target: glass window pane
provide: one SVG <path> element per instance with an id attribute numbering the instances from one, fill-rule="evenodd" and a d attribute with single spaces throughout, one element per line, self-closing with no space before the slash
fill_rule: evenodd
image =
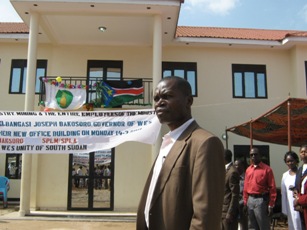
<path id="1" fill-rule="evenodd" d="M 107 68 L 107 80 L 120 80 L 121 78 L 121 69 L 119 68 Z"/>
<path id="2" fill-rule="evenodd" d="M 254 73 L 252 72 L 245 72 L 244 78 L 245 82 L 245 97 L 250 98 L 255 98 L 256 96 L 255 92 L 255 88 Z"/>
<path id="3" fill-rule="evenodd" d="M 171 76 L 172 75 L 172 71 L 170 70 L 164 70 L 163 73 L 163 78 L 166 77 Z"/>
<path id="4" fill-rule="evenodd" d="M 17 178 L 16 172 L 17 166 L 17 155 L 13 155 L 11 156 L 7 156 L 7 161 L 8 167 L 7 165 L 8 169 L 7 167 L 8 173 L 8 178 L 13 179 L 13 178 Z"/>
<path id="5" fill-rule="evenodd" d="M 5 176 L 9 178 L 10 179 L 20 179 L 21 177 L 21 171 L 22 159 L 22 155 L 20 154 L 6 154 L 6 169 Z"/>
<path id="6" fill-rule="evenodd" d="M 234 92 L 235 90 L 234 95 L 236 97 L 242 97 L 243 95 L 243 88 L 242 79 L 243 81 L 242 73 L 234 73 Z"/>
<path id="7" fill-rule="evenodd" d="M 40 91 L 40 83 L 41 83 L 39 78 L 42 77 L 46 76 L 45 75 L 45 68 L 37 68 L 36 75 L 35 91 L 37 93 L 41 92 Z"/>
<path id="8" fill-rule="evenodd" d="M 102 80 L 103 76 L 103 68 L 101 67 L 91 67 L 89 70 L 89 85 L 93 86 L 94 85 L 98 82 L 96 81 Z M 88 98 L 89 96 L 88 101 L 90 101 L 97 98 L 96 97 L 95 95 L 91 95 L 91 94 L 89 91 Z"/>
<path id="9" fill-rule="evenodd" d="M 94 192 L 93 207 L 96 208 L 106 208 L 110 207 L 111 195 L 112 188 L 111 185 L 111 176 L 112 174 L 110 165 L 111 163 L 111 150 L 105 150 L 103 151 L 99 151 L 95 152 L 95 157 L 94 161 L 95 169 Z"/>
<path id="10" fill-rule="evenodd" d="M 258 97 L 266 97 L 266 92 L 265 88 L 266 90 L 265 83 L 265 75 L 262 73 L 258 73 L 257 76 L 257 89 Z"/>
<path id="11" fill-rule="evenodd" d="M 89 157 L 89 153 L 74 153 L 73 155 L 72 176 L 72 181 L 73 187 L 71 197 L 71 203 L 72 207 L 80 208 L 84 208 L 88 207 L 88 179 Z"/>
<path id="12" fill-rule="evenodd" d="M 18 173 L 18 179 L 21 179 L 22 167 L 22 154 L 18 154 L 17 156 L 18 162 L 18 170 L 17 175 Z"/>
<path id="13" fill-rule="evenodd" d="M 14 68 L 12 72 L 12 77 L 11 92 L 19 92 L 20 83 L 21 79 L 21 69 L 19 68 Z"/>
<path id="14" fill-rule="evenodd" d="M 187 80 L 190 84 L 192 89 L 192 95 L 195 95 L 196 93 L 196 75 L 195 71 L 187 71 Z"/>
<path id="15" fill-rule="evenodd" d="M 94 68 L 90 68 L 89 73 L 89 77 L 98 78 L 102 78 L 103 76 L 103 68 L 96 68 L 92 67 Z"/>
<path id="16" fill-rule="evenodd" d="M 184 70 L 176 69 L 174 71 L 174 75 L 179 77 L 184 78 Z"/>
<path id="17" fill-rule="evenodd" d="M 22 88 L 22 93 L 25 93 L 26 91 L 26 79 L 27 81 L 26 77 L 27 71 L 27 67 L 25 67 L 23 71 L 25 71 L 23 73 Z"/>

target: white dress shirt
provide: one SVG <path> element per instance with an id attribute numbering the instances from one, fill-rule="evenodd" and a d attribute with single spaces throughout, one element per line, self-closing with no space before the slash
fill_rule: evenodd
<path id="1" fill-rule="evenodd" d="M 305 177 L 304 177 L 303 181 L 301 183 L 301 192 L 300 190 L 301 194 L 305 194 L 306 192 L 304 188 L 305 182 L 306 184 L 307 176 Z M 302 175 L 304 173 L 307 168 L 307 164 L 303 164 Z"/>

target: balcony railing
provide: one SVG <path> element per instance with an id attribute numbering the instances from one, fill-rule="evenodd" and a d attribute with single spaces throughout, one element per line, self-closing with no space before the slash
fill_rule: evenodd
<path id="1" fill-rule="evenodd" d="M 96 85 L 103 80 L 99 77 L 93 77 L 89 78 L 85 77 L 67 76 L 61 76 L 61 84 L 73 85 L 76 86 L 80 85 L 83 86 L 87 86 L 86 88 L 87 94 L 87 98 L 86 102 L 92 104 L 97 108 L 101 106 L 94 102 L 97 102 L 100 95 L 97 94 L 95 86 Z M 144 78 L 142 78 L 142 81 L 144 89 L 143 97 L 130 102 L 125 103 L 124 105 L 133 106 L 151 106 L 152 104 L 153 97 L 152 86 L 152 79 Z M 45 86 L 43 78 L 44 77 L 40 77 L 40 95 L 39 100 L 41 101 L 45 101 Z M 44 78 L 46 78 L 49 80 L 56 80 L 57 76 L 48 76 Z M 124 78 L 123 80 L 127 81 L 130 80 L 136 80 L 140 78 Z M 109 79 L 107 80 L 111 80 L 113 79 Z"/>

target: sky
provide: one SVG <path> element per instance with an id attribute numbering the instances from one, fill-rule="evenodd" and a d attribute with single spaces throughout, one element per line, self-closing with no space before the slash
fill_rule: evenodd
<path id="1" fill-rule="evenodd" d="M 307 31 L 307 0 L 185 0 L 181 8 L 178 25 L 183 26 L 198 26 L 240 28 L 268 29 L 285 30 L 303 30 Z M 0 22 L 23 22 L 16 12 L 8 0 L 0 0 Z"/>

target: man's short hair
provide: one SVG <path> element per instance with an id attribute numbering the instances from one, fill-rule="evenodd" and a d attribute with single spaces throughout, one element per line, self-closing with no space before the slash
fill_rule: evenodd
<path id="1" fill-rule="evenodd" d="M 190 96 L 192 95 L 192 91 L 191 86 L 189 82 L 183 78 L 176 76 L 167 76 L 163 78 L 162 77 L 161 81 L 175 80 L 176 80 L 176 85 L 185 96 Z"/>
<path id="2" fill-rule="evenodd" d="M 229 149 L 225 149 L 224 153 L 224 157 L 227 162 L 230 162 L 232 159 L 232 153 Z"/>

